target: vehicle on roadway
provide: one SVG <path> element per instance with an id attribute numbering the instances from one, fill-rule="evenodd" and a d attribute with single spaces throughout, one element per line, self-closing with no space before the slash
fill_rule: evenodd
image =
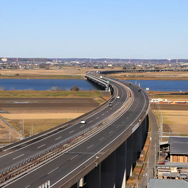
<path id="1" fill-rule="evenodd" d="M 84 120 L 83 118 L 80 123 L 83 124 L 87 123 L 86 122 L 85 118 Z"/>
<path id="2" fill-rule="evenodd" d="M 117 96 L 118 100 L 120 97 L 121 96 Z"/>
<path id="3" fill-rule="evenodd" d="M 109 107 L 112 107 L 113 106 L 111 102 L 109 103 Z"/>

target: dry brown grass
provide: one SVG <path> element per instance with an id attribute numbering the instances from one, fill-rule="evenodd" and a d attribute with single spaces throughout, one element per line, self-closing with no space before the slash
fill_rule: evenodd
<path id="1" fill-rule="evenodd" d="M 111 70 L 111 68 L 99 69 L 87 68 L 69 67 L 63 67 L 63 69 L 49 70 L 40 69 L 36 70 L 5 70 L 7 69 L 1 70 L 1 74 L 0 78 L 18 78 L 16 79 L 23 78 L 36 78 L 41 79 L 39 78 L 48 79 L 46 78 L 54 79 L 52 78 L 59 79 L 80 79 L 85 79 L 85 73 L 88 71 L 94 71 Z M 120 70 L 123 68 L 121 67 L 116 67 L 112 70 Z M 19 76 L 15 76 L 15 74 L 19 74 Z"/>
<path id="2" fill-rule="evenodd" d="M 23 119 L 32 119 L 34 120 L 39 119 L 44 119 L 42 120 L 47 119 L 45 120 L 52 119 L 65 119 L 70 118 L 68 119 L 73 119 L 80 116 L 84 114 L 85 113 L 37 113 L 31 114 L 31 113 L 29 114 L 23 113 L 21 114 L 2 114 L 2 118 L 3 117 L 7 119 L 16 119 L 14 120 Z"/>
<path id="3" fill-rule="evenodd" d="M 163 124 L 164 124 L 168 125 L 171 131 L 171 132 L 176 133 L 180 133 L 188 135 L 188 112 L 186 111 L 181 111 L 177 110 L 179 111 L 173 110 L 162 110 L 163 120 Z"/>
<path id="4" fill-rule="evenodd" d="M 52 128 L 57 126 L 58 125 L 62 124 L 68 121 L 69 120 L 65 119 L 61 118 L 63 119 L 25 119 L 24 121 L 22 120 L 9 120 L 9 124 L 11 124 L 16 130 L 20 132 L 25 136 L 29 136 L 33 134 L 35 135 L 36 134 Z M 23 123 L 24 125 L 24 133 L 23 130 Z M 32 128 L 33 126 L 33 130 Z"/>
<path id="5" fill-rule="evenodd" d="M 188 80 L 188 76 L 186 72 L 181 72 L 175 71 L 177 72 L 152 72 L 136 73 L 124 73 L 114 74 L 110 76 L 120 79 L 127 80 Z"/>

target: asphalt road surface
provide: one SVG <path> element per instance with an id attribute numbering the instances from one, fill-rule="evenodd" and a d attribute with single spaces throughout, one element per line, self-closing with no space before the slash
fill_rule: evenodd
<path id="1" fill-rule="evenodd" d="M 62 185 L 68 181 L 72 177 L 76 176 L 82 170 L 91 163 L 96 160 L 96 155 L 100 155 L 109 149 L 113 143 L 117 141 L 120 136 L 127 137 L 132 133 L 132 123 L 141 118 L 146 111 L 148 107 L 149 102 L 147 97 L 144 92 L 138 92 L 138 89 L 133 85 L 128 87 L 130 87 L 134 94 L 134 101 L 130 108 L 117 120 L 109 126 L 95 135 L 87 139 L 87 141 L 77 144 L 77 146 L 71 148 L 56 158 L 42 166 L 27 173 L 22 176 L 4 187 L 14 188 L 17 187 L 36 187 L 49 180 L 51 183 L 51 187 L 58 187 Z M 117 99 L 117 97 L 113 103 L 113 107 L 106 106 L 103 110 L 94 115 L 90 118 L 87 119 L 86 125 L 82 125 L 78 124 L 49 137 L 44 139 L 37 143 L 34 143 L 26 147 L 0 158 L 0 165 L 5 167 L 5 166 L 10 164 L 8 161 L 20 160 L 23 156 L 23 158 L 37 151 L 37 148 L 41 149 L 49 146 L 56 142 L 58 138 L 62 139 L 79 131 L 85 128 L 84 126 L 89 126 L 102 120 L 110 115 L 115 111 L 120 108 L 127 98 L 127 95 L 124 89 L 118 84 L 114 83 L 118 89 L 120 98 L 121 99 Z"/>
<path id="2" fill-rule="evenodd" d="M 10 151 L 10 153 L 0 156 L 0 169 L 3 169 L 24 159 L 32 155 L 36 154 L 36 153 L 49 147 L 52 145 L 57 143 L 68 138 L 89 127 L 105 119 L 119 109 L 126 100 L 127 98 L 126 92 L 123 93 L 123 88 L 118 85 L 117 85 L 119 93 L 120 99 L 115 99 L 113 102 L 113 108 L 111 108 L 107 105 L 101 110 L 86 120 L 88 122 L 85 124 L 81 124 L 79 123 L 56 133 L 36 142 L 25 145 L 25 146 L 15 150 L 11 151 L 12 147 L 4 151 L 5 152 Z"/>

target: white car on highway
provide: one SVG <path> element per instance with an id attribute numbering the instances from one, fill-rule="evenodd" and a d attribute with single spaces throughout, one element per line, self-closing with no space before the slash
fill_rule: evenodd
<path id="1" fill-rule="evenodd" d="M 87 123 L 86 122 L 85 118 L 84 120 L 83 118 L 80 123 L 83 124 Z"/>

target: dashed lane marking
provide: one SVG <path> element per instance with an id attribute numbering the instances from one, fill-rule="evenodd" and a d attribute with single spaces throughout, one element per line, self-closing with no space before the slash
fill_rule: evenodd
<path id="1" fill-rule="evenodd" d="M 24 155 L 25 154 L 22 154 L 18 156 L 12 159 L 14 160 Z"/>
<path id="2" fill-rule="evenodd" d="M 55 139 L 56 140 L 57 140 L 61 138 L 61 136 Z"/>
<path id="3" fill-rule="evenodd" d="M 91 148 L 93 145 L 92 145 L 87 148 L 87 149 Z"/>
<path id="4" fill-rule="evenodd" d="M 46 145 L 44 144 L 38 147 L 36 148 L 38 149 Z"/>
<path id="5" fill-rule="evenodd" d="M 59 168 L 58 166 L 57 168 L 56 168 L 48 173 L 49 174 L 50 174 Z"/>

